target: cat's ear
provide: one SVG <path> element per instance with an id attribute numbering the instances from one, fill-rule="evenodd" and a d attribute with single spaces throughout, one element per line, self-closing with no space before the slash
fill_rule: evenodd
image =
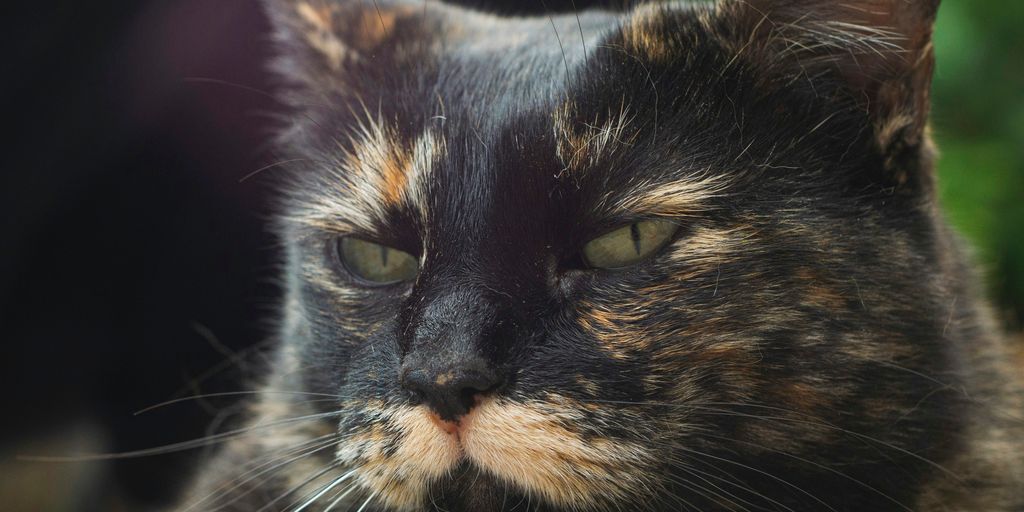
<path id="1" fill-rule="evenodd" d="M 880 150 L 889 157 L 902 158 L 894 153 L 910 151 L 916 153 L 927 143 L 926 128 L 930 106 L 930 89 L 934 65 L 932 31 L 940 0 L 730 0 L 718 4 L 719 11 L 741 28 L 733 34 L 737 53 L 752 52 L 755 57 L 780 71 L 780 75 L 812 83 L 818 77 L 840 77 L 854 97 L 868 112 Z"/>
<path id="2" fill-rule="evenodd" d="M 392 0 L 263 0 L 264 9 L 270 20 L 277 53 L 271 67 L 278 77 L 292 87 L 291 94 L 284 96 L 287 102 L 297 104 L 330 94 L 351 94 L 385 68 L 401 65 L 401 58 L 414 58 L 414 48 L 424 48 L 423 42 L 416 39 L 430 30 L 428 12 L 421 2 Z"/>

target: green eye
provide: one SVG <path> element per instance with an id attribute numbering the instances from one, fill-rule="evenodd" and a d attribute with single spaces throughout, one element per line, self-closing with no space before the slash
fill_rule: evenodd
<path id="1" fill-rule="evenodd" d="M 369 282 L 379 284 L 388 284 L 414 279 L 418 270 L 417 260 L 409 253 L 375 243 L 352 237 L 342 237 L 339 242 L 339 257 L 346 268 L 357 277 Z"/>
<path id="2" fill-rule="evenodd" d="M 583 247 L 583 253 L 586 263 L 593 267 L 610 269 L 623 268 L 634 264 L 650 256 L 663 247 L 669 242 L 677 230 L 677 224 L 660 220 L 645 220 L 622 227 L 590 241 Z"/>

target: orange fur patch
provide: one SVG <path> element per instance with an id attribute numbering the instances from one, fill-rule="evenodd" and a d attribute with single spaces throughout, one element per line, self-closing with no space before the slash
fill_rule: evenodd
<path id="1" fill-rule="evenodd" d="M 297 2 L 295 9 L 299 18 L 305 25 L 303 29 L 306 40 L 310 47 L 321 53 L 331 68 L 336 70 L 341 68 L 342 64 L 348 60 L 357 57 L 352 50 L 345 45 L 335 32 L 334 15 L 334 8 L 322 2 L 315 6 L 307 1 Z"/>
<path id="2" fill-rule="evenodd" d="M 378 150 L 379 157 L 378 162 L 381 178 L 381 189 L 384 201 L 390 205 L 397 205 L 401 200 L 409 180 L 410 155 L 399 148 L 393 143 L 388 143 L 386 149 Z"/>
<path id="3" fill-rule="evenodd" d="M 637 468 L 650 464 L 653 456 L 646 448 L 635 444 L 599 439 L 585 439 L 565 426 L 584 421 L 579 408 L 549 401 L 520 403 L 492 398 L 485 400 L 467 416 L 462 439 L 466 455 L 483 469 L 528 493 L 539 494 L 555 504 L 576 508 L 583 504 L 594 505 L 633 495 L 648 487 L 647 482 L 641 482 Z"/>
<path id="4" fill-rule="evenodd" d="M 631 354 L 646 350 L 650 343 L 646 332 L 635 327 L 642 324 L 651 309 L 648 304 L 638 302 L 631 305 L 616 304 L 612 305 L 593 303 L 584 300 L 579 306 L 577 320 L 580 326 L 600 343 L 610 357 L 621 360 L 629 359 Z"/>
<path id="5" fill-rule="evenodd" d="M 354 436 L 342 443 L 337 454 L 339 461 L 351 463 L 356 469 L 355 478 L 361 485 L 377 495 L 391 507 L 400 510 L 415 510 L 423 507 L 427 486 L 450 471 L 461 459 L 462 451 L 455 437 L 446 433 L 435 424 L 423 406 L 387 408 L 381 409 L 378 416 L 379 422 L 365 432 Z M 385 424 L 400 435 L 393 438 L 382 428 Z M 396 447 L 392 453 L 385 452 L 390 442 Z"/>
<path id="6" fill-rule="evenodd" d="M 640 132 L 630 129 L 633 119 L 623 97 L 617 113 L 609 110 L 603 118 L 598 116 L 589 122 L 577 122 L 575 118 L 576 112 L 574 103 L 566 102 L 553 113 L 552 117 L 556 146 L 556 155 L 568 171 L 578 172 L 597 164 L 620 148 L 633 145 Z"/>
<path id="7" fill-rule="evenodd" d="M 360 60 L 364 55 L 386 42 L 395 32 L 397 22 L 403 17 L 415 12 L 412 8 L 405 6 L 391 9 L 381 8 L 367 9 L 361 6 L 354 9 L 347 9 L 342 4 L 320 0 L 303 0 L 295 3 L 295 12 L 302 25 L 301 29 L 311 47 L 322 54 L 332 69 L 338 70 L 347 62 Z"/>
<path id="8" fill-rule="evenodd" d="M 638 7 L 630 17 L 622 32 L 624 46 L 629 50 L 654 60 L 661 60 L 669 58 L 673 54 L 673 50 L 666 39 L 655 34 L 655 30 L 663 21 L 665 7 L 656 3 L 651 3 Z"/>
<path id="9" fill-rule="evenodd" d="M 846 301 L 842 294 L 829 284 L 825 278 L 813 270 L 808 268 L 800 268 L 795 273 L 795 277 L 798 281 L 798 286 L 801 286 L 805 292 L 806 303 L 829 310 L 836 311 L 844 310 Z"/>

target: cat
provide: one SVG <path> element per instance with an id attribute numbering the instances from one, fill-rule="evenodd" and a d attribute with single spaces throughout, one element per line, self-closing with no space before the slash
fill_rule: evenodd
<path id="1" fill-rule="evenodd" d="M 181 510 L 568 511 L 641 510 L 1024 511 L 1024 409 L 1020 383 L 957 235 L 948 227 L 938 206 L 928 119 L 933 57 L 931 34 L 939 0 L 729 0 L 656 4 L 537 17 L 504 17 L 432 1 L 266 0 L 279 54 L 272 65 L 288 115 L 275 143 L 288 169 L 279 176 L 281 199 L 275 225 L 285 252 L 279 343 L 250 418 L 198 472 Z"/>

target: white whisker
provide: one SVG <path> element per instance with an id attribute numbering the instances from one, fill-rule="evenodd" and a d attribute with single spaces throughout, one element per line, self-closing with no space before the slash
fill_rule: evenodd
<path id="1" fill-rule="evenodd" d="M 295 508 L 293 512 L 300 512 L 306 508 L 332 489 L 347 479 L 357 471 L 353 469 L 328 484 L 311 498 L 296 508 Z"/>
<path id="2" fill-rule="evenodd" d="M 323 512 L 328 512 L 334 508 L 338 504 L 348 495 L 354 490 L 358 487 L 358 483 L 353 483 L 338 496 L 325 508 Z"/>
<path id="3" fill-rule="evenodd" d="M 376 496 L 379 492 L 380 491 L 376 491 L 370 495 L 359 508 L 356 512 L 362 512 L 368 505 Z"/>

